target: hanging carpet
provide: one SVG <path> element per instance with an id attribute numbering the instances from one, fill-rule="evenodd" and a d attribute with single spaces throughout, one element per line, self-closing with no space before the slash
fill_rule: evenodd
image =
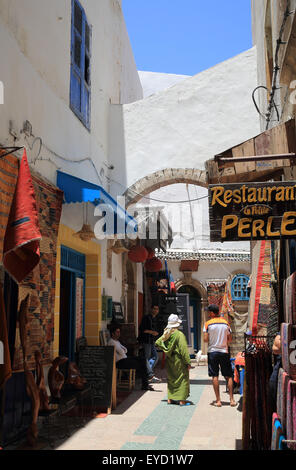
<path id="1" fill-rule="evenodd" d="M 29 368 L 35 368 L 35 362 L 34 353 L 37 348 L 40 352 L 43 365 L 49 364 L 52 359 L 52 355 L 54 323 L 55 285 L 56 281 L 56 259 L 58 230 L 62 207 L 63 197 L 63 192 L 50 183 L 45 181 L 32 172 L 32 180 L 36 196 L 36 204 L 37 208 L 39 225 L 42 238 L 40 242 L 40 262 L 33 270 L 19 285 L 19 303 L 23 300 L 29 292 L 30 298 L 28 321 L 28 329 L 27 360 Z M 13 370 L 22 370 L 22 352 L 18 329 L 17 330 Z"/>

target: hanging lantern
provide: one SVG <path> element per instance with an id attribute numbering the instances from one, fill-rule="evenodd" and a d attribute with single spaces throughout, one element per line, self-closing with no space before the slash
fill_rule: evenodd
<path id="1" fill-rule="evenodd" d="M 83 224 L 81 230 L 73 234 L 74 237 L 78 237 L 82 240 L 87 242 L 94 238 L 96 238 L 94 232 L 91 227 L 87 220 L 87 203 L 84 202 L 82 206 L 83 216 Z"/>
<path id="2" fill-rule="evenodd" d="M 146 261 L 148 254 L 148 252 L 146 248 L 142 246 L 137 245 L 129 250 L 128 255 L 128 257 L 132 262 L 141 263 Z"/>
<path id="3" fill-rule="evenodd" d="M 161 260 L 155 257 L 152 258 L 147 260 L 145 264 L 146 271 L 151 272 L 157 272 L 161 270 L 162 268 L 162 264 Z"/>
<path id="4" fill-rule="evenodd" d="M 147 260 L 151 259 L 155 257 L 155 253 L 153 249 L 149 247 L 146 247 L 148 254 Z"/>
<path id="5" fill-rule="evenodd" d="M 81 230 L 73 234 L 73 236 L 78 237 L 82 240 L 85 241 L 89 241 L 93 238 L 95 238 L 95 235 L 90 225 L 88 224 L 83 224 Z"/>

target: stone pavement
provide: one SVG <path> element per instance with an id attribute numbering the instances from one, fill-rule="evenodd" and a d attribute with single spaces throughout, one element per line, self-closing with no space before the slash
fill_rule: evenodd
<path id="1" fill-rule="evenodd" d="M 214 393 L 211 382 L 207 374 L 207 366 L 200 366 L 190 371 L 190 395 L 189 400 L 193 402 L 192 406 L 167 405 L 167 386 L 165 380 L 165 372 L 160 370 L 156 372 L 164 379 L 161 383 L 153 384 L 154 391 L 133 391 L 107 418 L 96 418 L 89 422 L 85 427 L 78 430 L 68 439 L 55 448 L 61 450 L 234 450 L 241 449 L 242 419 L 242 414 L 239 407 L 229 407 L 229 396 L 226 392 L 225 382 L 222 378 L 220 387 L 222 407 L 218 408 L 210 405 L 214 399 Z M 235 395 L 237 402 L 241 395 Z"/>

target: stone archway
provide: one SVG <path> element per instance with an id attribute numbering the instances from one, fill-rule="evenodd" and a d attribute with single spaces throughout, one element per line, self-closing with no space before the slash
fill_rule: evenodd
<path id="1" fill-rule="evenodd" d="M 208 304 L 207 291 L 203 284 L 197 280 L 192 278 L 192 272 L 184 272 L 184 278 L 180 279 L 175 282 L 177 292 L 182 286 L 186 286 L 188 285 L 194 287 L 200 296 L 201 302 L 201 335 L 200 342 L 203 355 L 206 354 L 206 346 L 204 343 L 202 330 L 204 325 L 206 321 L 206 313 L 205 308 Z"/>
<path id="2" fill-rule="evenodd" d="M 144 196 L 162 187 L 178 183 L 191 184 L 201 186 L 207 188 L 207 184 L 206 171 L 195 169 L 168 168 L 148 175 L 140 179 L 126 190 L 124 194 L 126 198 L 126 207 L 136 203 Z"/>

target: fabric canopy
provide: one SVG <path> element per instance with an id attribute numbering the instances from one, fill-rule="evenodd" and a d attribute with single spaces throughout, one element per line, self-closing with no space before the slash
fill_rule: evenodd
<path id="1" fill-rule="evenodd" d="M 57 186 L 64 191 L 64 203 L 75 203 L 90 202 L 96 206 L 107 204 L 113 211 L 115 217 L 113 234 L 137 232 L 137 221 L 123 208 L 100 186 L 62 172 L 57 170 Z M 110 235 L 107 229 L 106 233 Z"/>

